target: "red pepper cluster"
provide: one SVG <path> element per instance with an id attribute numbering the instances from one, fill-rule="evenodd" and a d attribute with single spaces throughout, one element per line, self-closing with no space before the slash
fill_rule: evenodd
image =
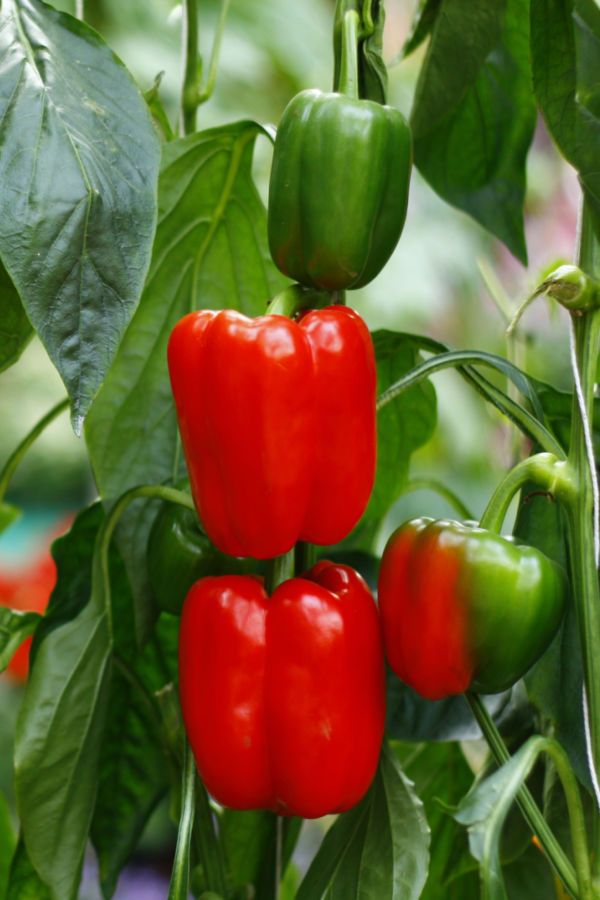
<path id="1" fill-rule="evenodd" d="M 237 809 L 268 808 L 282 814 L 315 817 L 348 809 L 362 799 L 375 773 L 383 735 L 385 704 L 382 639 L 375 602 L 361 576 L 349 567 L 321 561 L 305 575 L 282 582 L 269 598 L 260 577 L 235 575 L 203 578 L 191 588 L 184 605 L 180 635 L 180 692 L 184 722 L 200 773 L 210 793 L 223 804 Z M 372 341 L 362 318 L 345 306 L 332 306 L 304 313 L 296 320 L 270 314 L 253 320 L 233 311 L 202 311 L 188 315 L 176 325 L 169 343 L 169 369 L 193 495 L 202 524 L 214 544 L 226 554 L 264 559 L 287 553 L 300 540 L 322 545 L 339 543 L 355 525 L 366 507 L 374 481 L 376 449 L 375 391 L 376 374 Z"/>

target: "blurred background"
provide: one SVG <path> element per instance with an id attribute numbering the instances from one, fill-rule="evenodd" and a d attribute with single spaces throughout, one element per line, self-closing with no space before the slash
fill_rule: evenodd
<path id="1" fill-rule="evenodd" d="M 457 349 L 480 349 L 511 356 L 530 374 L 564 388 L 569 385 L 567 319 L 540 300 L 526 313 L 513 346 L 507 349 L 505 329 L 513 310 L 540 281 L 542 273 L 573 256 L 579 191 L 574 173 L 559 157 L 540 122 L 529 158 L 526 233 L 530 261 L 527 270 L 468 218 L 439 200 L 414 170 L 407 223 L 399 247 L 381 275 L 366 288 L 352 294 L 351 302 L 365 317 L 370 327 L 427 334 Z M 331 26 L 334 0 L 232 0 L 214 95 L 198 112 L 200 130 L 245 117 L 276 124 L 286 103 L 297 91 L 311 86 L 330 90 L 332 73 Z M 438 397 L 438 426 L 432 440 L 414 456 L 410 478 L 433 478 L 450 485 L 477 517 L 502 473 L 520 450 L 512 429 L 452 372 L 446 371 L 433 378 Z M 13 481 L 8 500 L 25 509 L 21 519 L 0 536 L 0 574 L 8 578 L 33 558 L 42 560 L 58 525 L 95 495 L 84 444 L 73 436 L 67 415 L 60 416 L 33 447 Z M 170 0 L 86 0 L 86 17 L 127 65 L 142 90 L 148 90 L 161 72 L 160 94 L 172 121 L 176 124 L 180 74 L 181 9 Z M 0 375 L 0 464 L 40 417 L 64 395 L 64 388 L 37 339 L 32 341 L 17 365 Z M 398 59 L 417 0 L 386 0 L 385 58 L 389 66 L 389 102 L 409 114 L 423 50 L 401 63 Z M 143 851 L 159 866 L 155 881 L 150 881 L 133 866 L 120 883 L 117 898 L 164 897 L 173 830 L 165 810 L 160 809 L 147 832 Z M 17 680 L 0 676 L 0 791 L 11 794 L 11 741 L 21 688 Z M 396 523 L 417 514 L 440 516 L 453 512 L 440 497 L 423 490 L 406 494 L 394 508 L 380 536 L 382 546 Z M 199 0 L 201 51 L 207 62 L 219 7 L 218 0 Z M 258 142 L 254 173 L 265 200 L 272 149 L 266 139 Z M 98 897 L 90 869 L 82 895 L 87 900 Z M 75 0 L 58 0 L 54 6 L 73 14 Z M 160 866 L 163 855 L 165 874 L 161 881 Z M 310 855 L 310 833 L 304 852 Z"/>

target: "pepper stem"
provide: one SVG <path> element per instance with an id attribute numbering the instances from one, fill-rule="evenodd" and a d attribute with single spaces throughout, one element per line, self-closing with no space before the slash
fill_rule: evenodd
<path id="1" fill-rule="evenodd" d="M 522 786 L 517 793 L 517 802 L 525 819 L 540 842 L 549 861 L 560 879 L 572 896 L 578 896 L 578 880 L 571 864 L 546 821 L 527 786 Z M 510 755 L 496 726 L 479 695 L 468 691 L 464 696 L 483 734 L 497 764 L 500 767 L 510 759 Z"/>
<path id="2" fill-rule="evenodd" d="M 496 488 L 480 520 L 480 527 L 496 533 L 500 531 L 511 502 L 516 493 L 525 483 L 532 481 L 542 489 L 562 499 L 568 499 L 575 493 L 570 463 L 560 460 L 551 453 L 539 453 L 520 462 L 513 468 Z"/>
<path id="3" fill-rule="evenodd" d="M 292 577 L 294 572 L 294 563 L 295 555 L 294 548 L 289 552 L 273 558 L 268 562 L 265 580 L 265 587 L 269 596 L 283 582 Z"/>
<path id="4" fill-rule="evenodd" d="M 356 10 L 349 10 L 344 15 L 342 26 L 342 47 L 339 86 L 339 93 L 355 99 L 359 99 L 358 56 L 358 34 L 360 22 L 359 16 Z"/>
<path id="5" fill-rule="evenodd" d="M 271 300 L 267 308 L 267 315 L 282 315 L 291 318 L 303 310 L 307 309 L 320 308 L 331 303 L 330 296 L 327 292 L 305 287 L 299 284 L 293 284 L 284 289 Z"/>

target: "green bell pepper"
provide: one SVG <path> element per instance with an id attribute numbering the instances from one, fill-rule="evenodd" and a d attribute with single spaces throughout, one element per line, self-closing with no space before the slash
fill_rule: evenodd
<path id="1" fill-rule="evenodd" d="M 397 244 L 405 221 L 412 159 L 411 135 L 407 122 L 397 109 L 358 97 L 358 83 L 354 13 L 346 13 L 340 92 L 324 93 L 317 90 L 305 90 L 293 98 L 283 113 L 276 137 L 269 191 L 268 230 L 271 255 L 281 271 L 301 284 L 331 291 L 364 286 L 380 272 Z"/>
<path id="2" fill-rule="evenodd" d="M 259 572 L 260 564 L 252 559 L 242 559 L 231 557 L 219 551 L 203 531 L 195 513 L 191 510 L 173 503 L 165 503 L 158 515 L 151 531 L 148 546 L 148 573 L 155 601 L 160 610 L 179 615 L 187 592 L 198 579 L 211 575 L 238 574 L 254 574 Z"/>

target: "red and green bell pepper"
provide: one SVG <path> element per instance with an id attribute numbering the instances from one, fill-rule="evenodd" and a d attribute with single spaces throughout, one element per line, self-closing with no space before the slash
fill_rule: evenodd
<path id="1" fill-rule="evenodd" d="M 379 606 L 388 661 L 398 677 L 425 698 L 435 700 L 469 690 L 492 694 L 506 689 L 522 677 L 545 650 L 559 628 L 565 605 L 565 575 L 556 564 L 536 549 L 516 544 L 511 540 L 470 524 L 421 518 L 405 523 L 391 536 L 382 558 L 378 589 Z"/>

